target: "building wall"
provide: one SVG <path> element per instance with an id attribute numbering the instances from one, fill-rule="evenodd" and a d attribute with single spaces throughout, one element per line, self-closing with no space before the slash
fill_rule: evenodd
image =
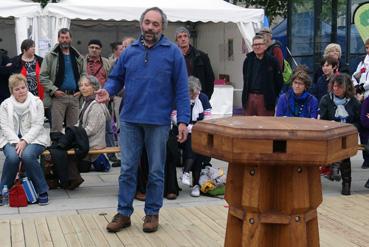
<path id="1" fill-rule="evenodd" d="M 218 79 L 220 74 L 228 74 L 230 77 L 230 81 L 234 88 L 234 107 L 241 107 L 241 94 L 243 85 L 242 66 L 245 56 L 245 50 L 242 49 L 242 37 L 236 24 L 232 23 L 202 23 L 196 25 L 197 37 L 197 47 L 207 53 L 208 53 L 214 72 L 216 80 Z M 228 47 L 229 40 L 233 40 L 233 56 L 229 56 Z"/>

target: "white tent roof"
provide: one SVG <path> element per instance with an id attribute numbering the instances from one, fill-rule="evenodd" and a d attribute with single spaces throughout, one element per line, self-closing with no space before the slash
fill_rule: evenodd
<path id="1" fill-rule="evenodd" d="M 32 17 L 39 16 L 41 12 L 41 8 L 40 3 L 29 2 L 25 2 L 20 0 L 1 0 L 0 3 L 0 17 Z"/>
<path id="2" fill-rule="evenodd" d="M 169 21 L 174 22 L 179 21 L 183 22 L 187 21 L 198 22 L 230 22 L 237 23 L 241 22 L 246 23 L 250 22 L 255 23 L 261 23 L 264 15 L 264 10 L 260 9 L 248 9 L 233 5 L 222 0 L 182 0 L 180 1 L 170 0 L 89 0 L 62 0 L 58 3 L 49 3 L 45 8 L 46 13 L 50 16 L 65 17 L 71 19 L 83 19 L 122 20 L 132 21 L 138 20 L 143 11 L 149 7 L 156 6 L 162 9 L 166 14 Z"/>

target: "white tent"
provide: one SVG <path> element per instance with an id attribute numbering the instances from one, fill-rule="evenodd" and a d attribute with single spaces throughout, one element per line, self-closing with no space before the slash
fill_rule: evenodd
<path id="1" fill-rule="evenodd" d="M 58 3 L 49 3 L 45 8 L 47 16 L 54 16 L 60 18 L 76 19 L 111 20 L 118 20 L 137 21 L 144 10 L 149 7 L 156 6 L 162 9 L 166 14 L 170 22 L 184 22 L 188 21 L 195 22 L 228 22 L 237 23 L 241 33 L 246 42 L 246 45 L 250 46 L 252 37 L 255 33 L 253 28 L 259 27 L 263 20 L 264 12 L 262 9 L 248 9 L 236 6 L 221 0 L 187 0 L 183 1 L 167 0 L 107 0 L 103 1 L 99 0 L 62 0 Z"/>
<path id="2" fill-rule="evenodd" d="M 15 23 L 16 44 L 18 52 L 20 50 L 20 46 L 21 42 L 25 39 L 30 38 L 34 39 L 37 44 L 38 38 L 38 19 L 42 12 L 41 7 L 39 3 L 30 2 L 26 2 L 21 0 L 1 0 L 0 15 L 3 18 L 14 17 Z"/>

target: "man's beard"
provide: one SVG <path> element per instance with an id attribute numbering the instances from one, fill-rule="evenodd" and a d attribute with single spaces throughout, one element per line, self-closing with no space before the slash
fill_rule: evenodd
<path id="1" fill-rule="evenodd" d="M 60 43 L 60 48 L 65 49 L 66 49 L 70 48 L 70 43 Z"/>
<path id="2" fill-rule="evenodd" d="M 154 43 L 158 41 L 160 37 L 161 33 L 157 33 L 150 31 L 143 31 L 142 34 L 143 32 L 143 37 L 145 41 Z M 151 37 L 151 39 L 149 39 L 148 40 L 147 35 L 150 35 Z"/>

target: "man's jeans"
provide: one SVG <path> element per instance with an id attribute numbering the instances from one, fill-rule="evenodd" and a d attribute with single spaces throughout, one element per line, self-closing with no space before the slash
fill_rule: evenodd
<path id="1" fill-rule="evenodd" d="M 28 144 L 23 151 L 21 159 L 17 154 L 16 150 L 14 145 L 8 144 L 4 146 L 3 151 L 5 155 L 5 159 L 0 185 L 1 190 L 5 184 L 10 188 L 12 186 L 19 168 L 20 161 L 22 161 L 23 167 L 25 168 L 26 174 L 31 180 L 33 183 L 36 191 L 40 194 L 48 191 L 48 186 L 44 176 L 44 173 L 42 169 L 38 160 L 39 155 L 44 151 L 45 147 L 41 145 L 37 144 Z"/>
<path id="2" fill-rule="evenodd" d="M 144 211 L 146 215 L 158 215 L 163 203 L 164 177 L 164 171 L 166 155 L 166 147 L 170 125 L 155 125 L 139 124 L 124 122 L 122 120 L 121 125 L 120 137 L 121 159 L 121 170 L 119 178 L 118 212 L 122 215 L 129 216 L 133 213 L 133 200 L 136 192 L 137 184 L 137 172 L 143 147 L 145 145 L 147 151 L 149 167 L 148 183 L 147 183 L 145 207 Z"/>

